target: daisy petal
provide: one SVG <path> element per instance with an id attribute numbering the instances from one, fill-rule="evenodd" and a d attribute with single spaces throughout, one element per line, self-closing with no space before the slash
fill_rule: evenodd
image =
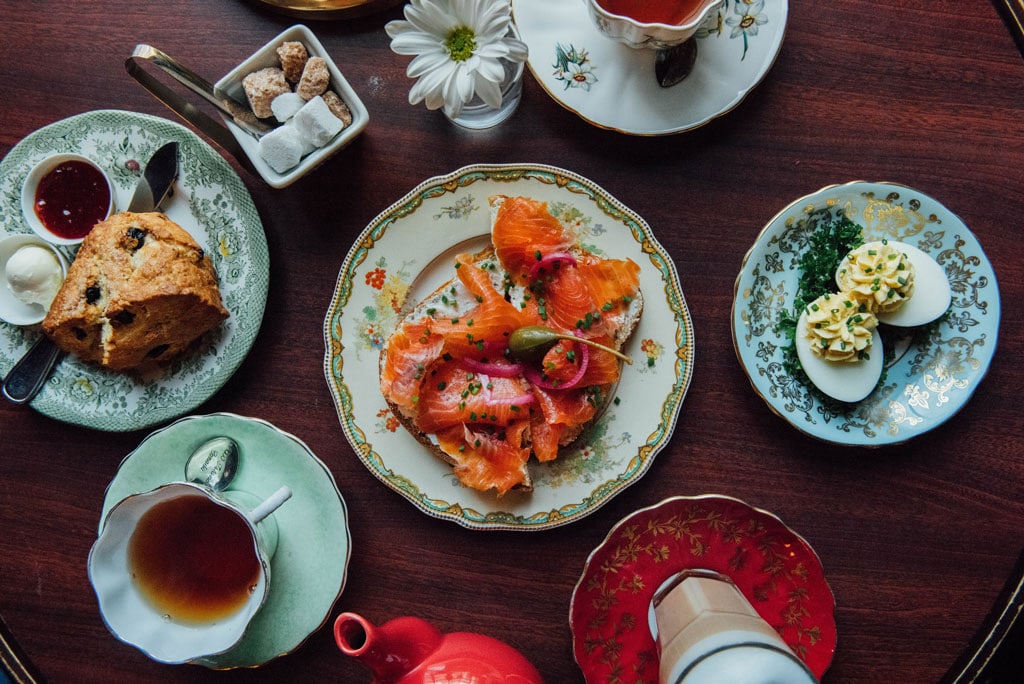
<path id="1" fill-rule="evenodd" d="M 480 60 L 480 65 L 477 71 L 479 75 L 477 82 L 484 80 L 489 81 L 496 84 L 501 82 L 505 77 L 505 70 L 501 62 L 497 60 Z"/>
<path id="2" fill-rule="evenodd" d="M 498 83 L 478 75 L 475 86 L 476 94 L 489 106 L 493 108 L 499 108 L 502 101 L 502 96 Z"/>
<path id="3" fill-rule="evenodd" d="M 432 38 L 427 34 L 420 32 L 409 32 L 398 35 L 391 40 L 391 48 L 393 52 L 403 55 L 414 55 L 426 52 L 432 52 L 444 49 L 437 40 Z"/>
<path id="4" fill-rule="evenodd" d="M 425 52 L 418 55 L 411 61 L 406 71 L 407 75 L 412 78 L 417 78 L 431 71 L 438 70 L 444 70 L 449 68 L 450 63 L 447 53 L 441 50 L 436 50 L 431 52 Z"/>
<path id="5" fill-rule="evenodd" d="M 418 28 L 423 31 L 436 36 L 442 40 L 458 23 L 445 6 L 426 0 L 408 5 L 405 10 L 405 17 Z"/>

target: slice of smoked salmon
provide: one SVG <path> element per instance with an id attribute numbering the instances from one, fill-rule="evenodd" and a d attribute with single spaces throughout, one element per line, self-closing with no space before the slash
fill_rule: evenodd
<path id="1" fill-rule="evenodd" d="M 504 270 L 519 284 L 528 284 L 533 278 L 531 271 L 537 262 L 553 254 L 567 251 L 573 244 L 573 236 L 567 233 L 559 221 L 548 212 L 547 203 L 524 197 L 505 197 L 497 212 L 492 227 L 492 240 L 496 254 Z"/>
<path id="2" fill-rule="evenodd" d="M 526 463 L 530 454 L 530 446 L 524 446 L 524 436 L 529 426 L 528 421 L 521 421 L 501 430 L 475 430 L 462 426 L 454 426 L 437 433 L 438 444 L 452 461 L 454 472 L 462 484 L 483 491 L 494 488 L 500 497 L 513 487 L 527 483 Z"/>
<path id="3" fill-rule="evenodd" d="M 422 432 L 430 434 L 455 425 L 474 424 L 484 424 L 504 427 L 517 420 L 527 419 L 534 399 L 530 391 L 530 384 L 520 377 L 493 377 L 482 373 L 470 371 L 454 360 L 437 364 L 420 386 L 419 393 L 417 425 Z"/>
<path id="4" fill-rule="evenodd" d="M 490 273 L 472 261 L 472 255 L 459 255 L 456 259 L 456 270 L 459 280 L 477 301 L 477 305 L 456 317 L 436 318 L 431 330 L 445 337 L 445 352 L 458 356 L 477 355 L 485 351 L 495 353 L 493 349 L 487 349 L 486 345 L 499 346 L 503 352 L 506 338 L 515 330 L 531 320 L 528 314 L 505 300 L 492 281 Z"/>
<path id="5" fill-rule="evenodd" d="M 558 455 L 561 437 L 566 427 L 561 424 L 553 425 L 546 422 L 542 413 L 537 412 L 530 426 L 530 434 L 532 451 L 539 462 L 548 462 L 556 459 Z"/>
<path id="6" fill-rule="evenodd" d="M 564 330 L 580 329 L 589 337 L 596 334 L 612 337 L 622 323 L 620 313 L 627 308 L 639 289 L 639 267 L 630 260 L 600 259 L 591 255 L 585 255 L 578 259 L 576 265 L 562 268 L 545 283 L 543 295 L 549 324 Z"/>
<path id="7" fill-rule="evenodd" d="M 567 390 L 548 390 L 534 386 L 533 390 L 537 403 L 546 423 L 553 425 L 562 425 L 566 427 L 574 427 L 584 424 L 594 417 L 597 408 L 590 398 L 591 389 L 587 388 Z"/>
<path id="8" fill-rule="evenodd" d="M 589 357 L 587 367 L 579 383 L 583 387 L 598 385 L 607 385 L 618 381 L 621 370 L 621 362 L 617 357 L 605 351 L 591 347 L 589 351 Z M 610 340 L 604 339 L 595 340 L 606 345 L 610 345 Z"/>
<path id="9" fill-rule="evenodd" d="M 421 329 L 417 330 L 415 326 L 408 326 L 394 333 L 388 343 L 386 355 L 380 377 L 381 390 L 384 396 L 406 413 L 415 414 L 421 381 L 432 364 L 441 356 L 445 338 L 437 334 L 427 334 Z"/>
<path id="10" fill-rule="evenodd" d="M 640 267 L 630 259 L 602 259 L 589 254 L 577 260 L 576 269 L 584 280 L 594 302 L 604 315 L 617 313 L 627 308 L 639 291 L 639 281 Z"/>

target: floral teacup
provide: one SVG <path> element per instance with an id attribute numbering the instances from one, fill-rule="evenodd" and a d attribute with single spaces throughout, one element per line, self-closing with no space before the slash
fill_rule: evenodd
<path id="1" fill-rule="evenodd" d="M 632 48 L 665 49 L 680 45 L 693 37 L 705 20 L 722 5 L 723 0 L 666 0 L 662 2 L 637 2 L 633 0 L 583 0 L 587 7 L 591 19 L 601 33 Z"/>

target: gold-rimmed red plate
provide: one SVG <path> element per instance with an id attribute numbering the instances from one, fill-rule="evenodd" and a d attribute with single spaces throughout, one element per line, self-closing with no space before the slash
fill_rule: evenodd
<path id="1" fill-rule="evenodd" d="M 618 522 L 588 559 L 571 597 L 570 614 L 574 655 L 589 684 L 658 680 L 658 651 L 649 627 L 650 603 L 657 589 L 668 579 L 682 570 L 705 568 L 728 576 L 765 620 L 776 630 L 819 680 L 831 663 L 836 645 L 835 602 L 818 557 L 808 543 L 775 516 L 731 497 L 714 495 L 672 497 L 653 506 L 635 511 Z"/>

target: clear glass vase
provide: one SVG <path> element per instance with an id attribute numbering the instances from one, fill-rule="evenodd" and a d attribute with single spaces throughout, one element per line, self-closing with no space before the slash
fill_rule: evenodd
<path id="1" fill-rule="evenodd" d="M 471 100 L 465 104 L 457 117 L 447 116 L 452 123 L 464 128 L 477 130 L 491 128 L 501 123 L 510 117 L 518 107 L 522 96 L 522 79 L 526 62 L 514 62 L 502 59 L 505 75 L 500 85 L 501 93 L 501 105 L 497 108 L 491 107 L 475 94 Z M 519 32 L 514 24 L 510 26 L 509 35 L 519 40 Z"/>

